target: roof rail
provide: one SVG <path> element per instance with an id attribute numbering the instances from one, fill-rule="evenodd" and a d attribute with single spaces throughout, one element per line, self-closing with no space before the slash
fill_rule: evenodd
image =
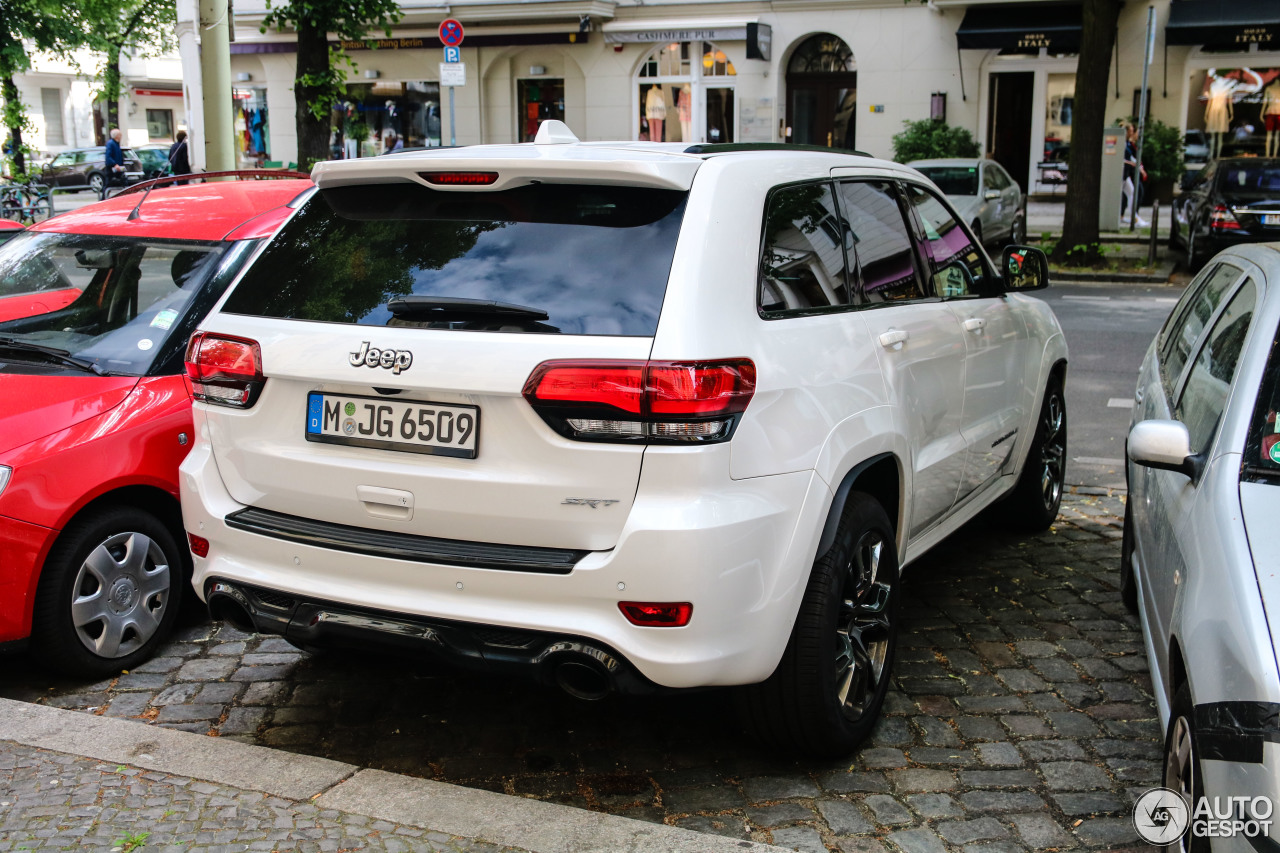
<path id="1" fill-rule="evenodd" d="M 250 169 L 213 172 L 200 172 L 177 175 L 169 175 L 136 183 L 113 195 L 115 197 L 146 191 L 159 186 L 180 182 L 195 183 L 211 178 L 234 177 L 244 179 L 311 179 L 309 174 L 296 171 L 280 169 Z"/>
<path id="2" fill-rule="evenodd" d="M 781 143 L 712 143 L 708 144 L 695 144 L 685 149 L 683 153 L 694 154 L 723 154 L 756 151 L 793 151 L 846 154 L 867 157 L 873 156 L 865 152 L 851 149 L 825 147 L 816 145 Z"/>

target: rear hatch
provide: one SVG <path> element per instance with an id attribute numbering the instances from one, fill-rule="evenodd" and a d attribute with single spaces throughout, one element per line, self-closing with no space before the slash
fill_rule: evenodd
<path id="1" fill-rule="evenodd" d="M 531 374 L 544 360 L 646 360 L 650 353 L 696 160 L 676 155 L 584 153 L 580 169 L 556 149 L 544 163 L 532 146 L 517 146 L 502 157 L 476 157 L 476 149 L 317 170 L 320 191 L 288 222 L 205 325 L 208 336 L 233 335 L 258 344 L 263 381 L 260 398 L 245 410 L 208 405 L 209 438 L 220 473 L 234 500 L 256 508 L 328 523 L 467 541 L 592 550 L 613 548 L 627 517 L 639 480 L 644 445 L 577 441 L 557 434 L 522 395 Z M 610 156 L 626 161 L 610 169 Z"/>

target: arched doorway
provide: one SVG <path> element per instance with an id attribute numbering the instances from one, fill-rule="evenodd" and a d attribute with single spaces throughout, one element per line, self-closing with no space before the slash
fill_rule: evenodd
<path id="1" fill-rule="evenodd" d="M 812 36 L 798 46 L 788 62 L 786 82 L 787 92 L 787 142 L 850 149 L 854 147 L 856 114 L 857 74 L 852 50 L 837 36 L 825 33 Z"/>
<path id="2" fill-rule="evenodd" d="M 726 52 L 711 42 L 676 42 L 655 47 L 640 65 L 636 75 L 638 97 L 635 124 L 635 138 L 653 141 L 693 143 L 727 143 L 737 141 L 738 127 L 735 96 L 736 68 Z"/>

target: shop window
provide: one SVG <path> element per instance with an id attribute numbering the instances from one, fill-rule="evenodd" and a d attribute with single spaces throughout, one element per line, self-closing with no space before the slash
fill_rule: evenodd
<path id="1" fill-rule="evenodd" d="M 152 141 L 173 139 L 173 111 L 165 109 L 146 109 L 146 118 L 148 138 Z"/>
<path id="2" fill-rule="evenodd" d="M 518 126 L 520 130 L 520 138 L 525 142 L 533 141 L 542 121 L 555 120 L 563 121 L 565 113 L 564 79 L 517 80 L 518 94 Z"/>
<path id="3" fill-rule="evenodd" d="M 1210 68 L 1193 75 L 1187 117 L 1187 130 L 1199 130 L 1205 133 L 1209 159 L 1221 156 L 1280 156 L 1280 67 L 1259 68 L 1237 67 L 1233 68 Z"/>
<path id="4" fill-rule="evenodd" d="M 660 45 L 654 48 L 638 68 L 638 138 L 645 141 L 690 143 L 697 142 L 723 143 L 737 141 L 735 95 L 732 82 L 736 76 L 736 69 L 728 53 L 711 42 L 683 42 Z"/>
<path id="5" fill-rule="evenodd" d="M 57 88 L 41 88 L 41 96 L 45 136 L 45 146 L 66 145 L 63 121 L 62 91 Z"/>
<path id="6" fill-rule="evenodd" d="M 1046 87 L 1046 115 L 1043 160 L 1055 162 L 1067 162 L 1071 140 L 1074 109 L 1075 73 L 1057 73 L 1048 75 Z"/>
<path id="7" fill-rule="evenodd" d="M 375 83 L 347 84 L 347 99 L 334 106 L 331 127 L 331 158 L 336 159 L 376 156 L 398 147 L 409 148 L 438 147 L 442 144 L 441 133 L 440 86 L 436 81 L 379 81 Z"/>

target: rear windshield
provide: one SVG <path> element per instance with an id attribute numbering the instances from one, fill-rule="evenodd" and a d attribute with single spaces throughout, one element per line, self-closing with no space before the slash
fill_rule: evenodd
<path id="1" fill-rule="evenodd" d="M 586 335 L 652 336 L 655 332 L 685 205 L 686 193 L 650 188 L 543 184 L 496 192 L 438 192 L 413 183 L 335 188 L 316 193 L 274 239 L 233 291 L 221 310 L 230 313 L 335 323 L 444 329 Z M 490 301 L 532 309 L 523 316 L 471 314 L 427 315 L 387 307 L 394 301 L 401 305 L 409 297 Z"/>
<path id="2" fill-rule="evenodd" d="M 921 167 L 917 169 L 936 184 L 946 196 L 976 196 L 978 192 L 978 169 L 973 166 L 937 166 L 933 167 Z"/>
<path id="3" fill-rule="evenodd" d="M 1220 172 L 1220 187 L 1226 192 L 1273 192 L 1280 191 L 1280 164 L 1245 164 L 1233 163 L 1223 167 Z"/>

